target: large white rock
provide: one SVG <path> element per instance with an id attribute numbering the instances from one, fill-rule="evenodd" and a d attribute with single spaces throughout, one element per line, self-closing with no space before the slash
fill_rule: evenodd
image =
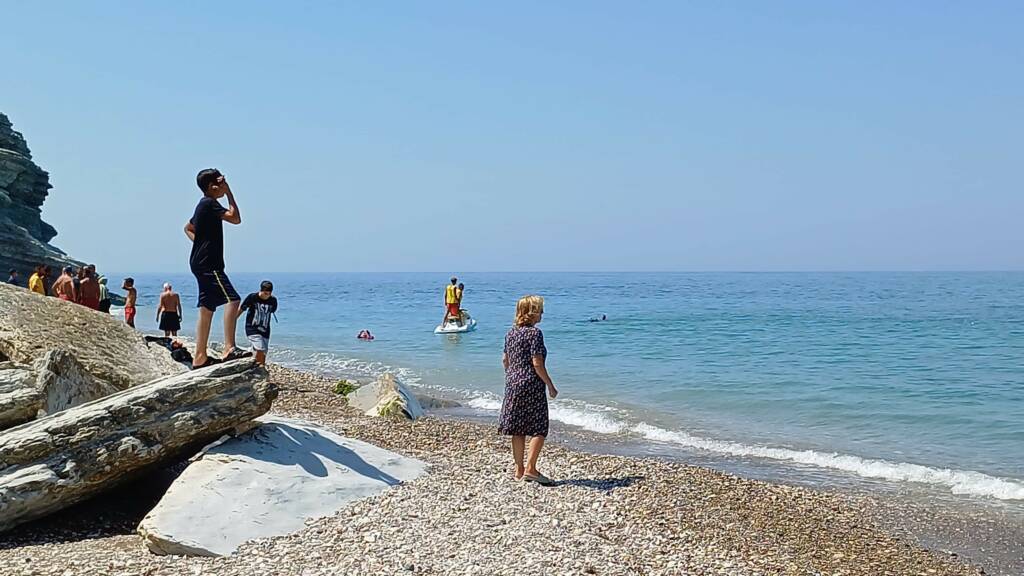
<path id="1" fill-rule="evenodd" d="M 146 344 L 142 335 L 109 314 L 102 314 L 80 305 L 50 297 L 46 297 L 3 283 L 0 287 L 0 361 L 8 360 L 22 364 L 31 364 L 56 348 L 66 350 L 94 377 L 120 390 L 156 379 L 187 372 L 186 368 L 173 360 L 167 350 L 155 344 Z"/>
<path id="2" fill-rule="evenodd" d="M 370 416 L 393 416 L 404 417 L 413 421 L 424 415 L 424 411 L 415 394 L 405 385 L 399 381 L 391 373 L 385 373 L 375 381 L 364 385 L 348 395 L 348 404 L 358 409 Z"/>
<path id="3" fill-rule="evenodd" d="M 144 471 L 195 452 L 195 447 L 208 443 L 249 423 L 269 410 L 278 390 L 267 379 L 267 371 L 250 360 L 242 359 L 145 383 L 0 432 L 0 532 L 72 505 L 112 488 Z M 59 395 L 46 401 L 63 402 L 71 397 Z"/>
<path id="4" fill-rule="evenodd" d="M 94 377 L 79 363 L 71 353 L 61 349 L 53 349 L 29 366 L 6 362 L 0 363 L 0 430 L 4 429 L 98 399 L 117 392 L 118 388 Z"/>
<path id="5" fill-rule="evenodd" d="M 149 549 L 156 554 L 215 556 L 230 555 L 245 541 L 289 534 L 302 529 L 307 520 L 333 515 L 347 503 L 374 495 L 393 485 L 414 479 L 425 472 L 425 463 L 356 440 L 345 438 L 309 422 L 265 415 L 257 420 L 263 425 L 240 436 L 210 447 L 182 473 L 155 508 L 143 519 L 138 529 Z"/>

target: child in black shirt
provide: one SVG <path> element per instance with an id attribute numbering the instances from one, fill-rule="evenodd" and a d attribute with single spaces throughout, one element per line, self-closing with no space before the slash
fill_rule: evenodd
<path id="1" fill-rule="evenodd" d="M 259 292 L 249 294 L 242 303 L 240 310 L 247 313 L 245 324 L 245 331 L 255 353 L 256 362 L 261 365 L 265 365 L 269 345 L 271 326 L 271 315 L 276 312 L 278 305 L 277 299 L 272 295 L 274 285 L 269 281 L 262 281 Z"/>

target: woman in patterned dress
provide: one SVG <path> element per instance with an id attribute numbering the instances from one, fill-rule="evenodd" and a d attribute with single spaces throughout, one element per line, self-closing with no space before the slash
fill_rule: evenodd
<path id="1" fill-rule="evenodd" d="M 542 332 L 536 326 L 542 319 L 544 302 L 540 296 L 532 295 L 521 298 L 517 303 L 515 323 L 506 336 L 503 360 L 506 376 L 506 389 L 499 420 L 499 433 L 512 436 L 512 451 L 515 467 L 515 478 L 550 486 L 552 481 L 537 470 L 537 462 L 549 428 L 548 406 L 545 391 L 554 399 L 558 393 L 546 369 L 545 364 L 547 353 Z M 526 436 L 531 437 L 525 463 Z"/>

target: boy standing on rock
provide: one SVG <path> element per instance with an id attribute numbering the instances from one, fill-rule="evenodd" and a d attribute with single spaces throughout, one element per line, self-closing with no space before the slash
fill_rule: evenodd
<path id="1" fill-rule="evenodd" d="M 196 351 L 193 361 L 193 368 L 201 368 L 219 361 L 208 357 L 207 350 L 212 320 L 216 308 L 224 306 L 224 362 L 251 355 L 238 349 L 235 343 L 235 335 L 240 299 L 224 271 L 223 244 L 223 221 L 237 225 L 241 223 L 240 212 L 234 196 L 224 176 L 217 169 L 204 169 L 197 174 L 197 184 L 203 194 L 190 220 L 185 227 L 185 233 L 193 243 L 190 258 L 190 267 L 198 282 L 198 319 L 196 331 Z M 217 200 L 226 196 L 229 206 L 226 210 Z"/>

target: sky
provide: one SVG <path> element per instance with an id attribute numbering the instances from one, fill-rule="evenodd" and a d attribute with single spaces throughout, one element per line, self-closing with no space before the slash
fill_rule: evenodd
<path id="1" fill-rule="evenodd" d="M 60 231 L 53 244 L 105 270 L 128 273 L 187 271 L 189 242 L 181 231 L 199 197 L 194 174 L 207 166 L 223 170 L 237 195 L 244 223 L 226 230 L 227 272 L 371 271 L 1024 270 L 1024 191 L 1021 186 L 1024 146 L 1024 2 L 779 2 L 769 2 L 193 2 L 5 2 L 0 40 L 0 108 L 26 137 L 37 163 L 50 172 L 53 188 L 42 215 Z"/>

